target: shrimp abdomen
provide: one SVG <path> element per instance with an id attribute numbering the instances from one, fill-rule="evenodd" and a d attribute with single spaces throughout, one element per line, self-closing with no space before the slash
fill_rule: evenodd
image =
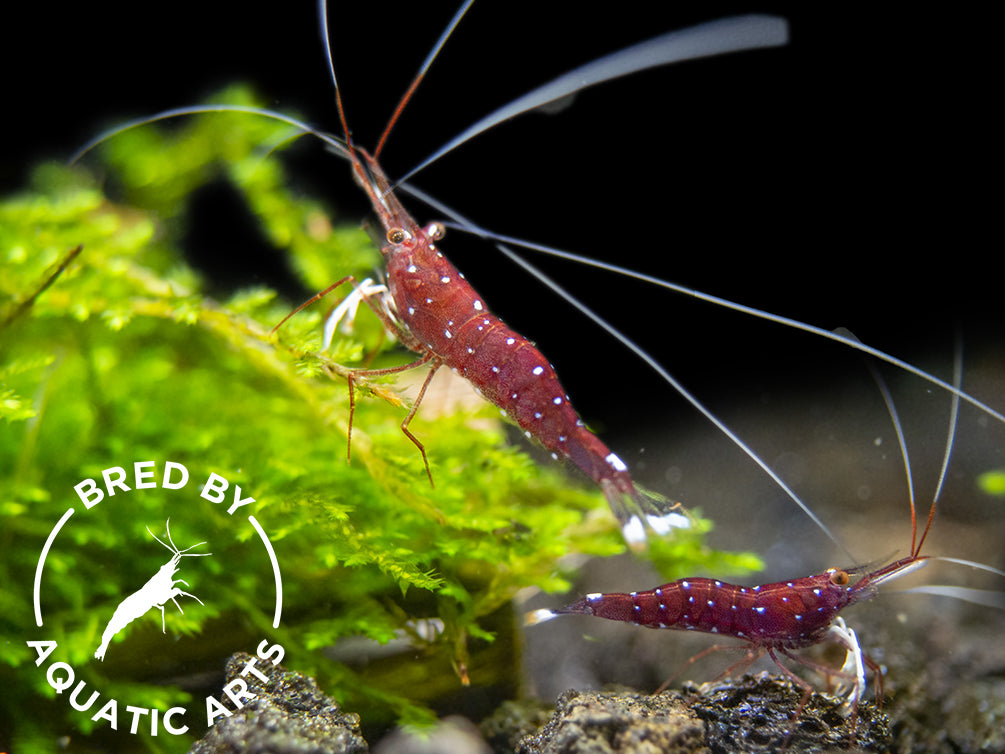
<path id="1" fill-rule="evenodd" d="M 556 612 L 585 614 L 649 627 L 699 631 L 741 638 L 759 646 L 796 648 L 816 643 L 837 613 L 854 598 L 853 588 L 831 582 L 831 571 L 814 576 L 753 587 L 738 586 L 707 578 L 690 578 L 672 582 L 645 592 L 592 594 Z"/>

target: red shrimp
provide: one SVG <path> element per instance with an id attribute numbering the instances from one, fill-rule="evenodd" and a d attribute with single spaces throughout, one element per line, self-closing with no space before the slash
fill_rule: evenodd
<path id="1" fill-rule="evenodd" d="M 444 231 L 438 223 L 422 227 L 402 208 L 376 161 L 361 148 L 351 150 L 354 178 L 368 195 L 386 233 L 387 242 L 381 250 L 387 265 L 388 297 L 374 308 L 408 348 L 423 355 L 416 364 L 428 362 L 431 367 L 418 397 L 401 428 L 422 451 L 422 444 L 407 430 L 427 385 L 440 366 L 447 366 L 470 381 L 482 395 L 557 457 L 568 458 L 602 488 L 629 544 L 636 546 L 645 541 L 643 521 L 662 535 L 675 525 L 688 525 L 677 504 L 669 506 L 635 487 L 625 464 L 580 420 L 548 359 L 528 340 L 511 329 L 489 311 L 482 298 L 435 246 Z"/>
<path id="2" fill-rule="evenodd" d="M 381 136 L 373 156 L 353 143 L 333 65 L 330 69 L 345 143 L 344 154 L 351 163 L 354 180 L 364 190 L 387 238 L 381 249 L 386 266 L 387 287 L 364 289 L 359 295 L 404 345 L 422 357 L 406 366 L 359 372 L 384 375 L 429 363 L 429 372 L 400 428 L 421 452 L 431 483 L 432 477 L 423 445 L 408 429 L 434 373 L 444 365 L 471 381 L 477 391 L 520 427 L 527 436 L 540 442 L 556 458 L 568 459 L 601 487 L 630 547 L 644 547 L 646 525 L 658 534 L 667 534 L 674 526 L 687 527 L 690 522 L 679 503 L 671 503 L 639 489 L 633 482 L 625 463 L 588 429 L 577 414 L 551 363 L 532 342 L 510 328 L 488 310 L 483 298 L 435 245 L 444 235 L 444 226 L 438 223 L 422 226 L 403 208 L 376 158 L 409 98 L 424 74 L 425 66 L 406 93 Z M 326 7 L 321 0 L 322 31 L 327 34 Z M 353 384 L 350 376 L 350 438 L 352 425 Z"/>
<path id="3" fill-rule="evenodd" d="M 583 614 L 654 628 L 689 630 L 735 637 L 748 643 L 751 651 L 741 664 L 744 668 L 766 652 L 784 673 L 805 690 L 807 700 L 813 689 L 809 684 L 790 671 L 780 660 L 780 655 L 817 669 L 822 668 L 789 652 L 825 642 L 837 642 L 850 653 L 843 669 L 828 671 L 845 680 L 849 691 L 846 709 L 854 709 L 862 695 L 865 685 L 863 665 L 875 666 L 862 653 L 854 634 L 838 615 L 844 608 L 875 595 L 880 584 L 907 574 L 925 565 L 929 556 L 919 555 L 922 538 L 917 549 L 909 556 L 872 571 L 865 567 L 831 568 L 820 574 L 786 581 L 746 587 L 702 577 L 681 579 L 646 591 L 626 593 L 595 593 L 557 610 L 538 609 L 527 617 L 528 624 L 535 624 L 565 614 Z"/>
<path id="4" fill-rule="evenodd" d="M 964 564 L 1004 576 L 1002 571 L 973 562 L 920 554 L 933 523 L 952 447 L 959 399 L 954 397 L 946 455 L 938 485 L 920 538 L 918 531 L 910 467 L 900 422 L 886 387 L 881 381 L 880 387 L 894 423 L 908 476 L 912 537 L 910 555 L 879 567 L 863 566 L 832 568 L 815 575 L 749 587 L 702 577 L 683 578 L 645 591 L 626 593 L 594 593 L 556 610 L 540 609 L 527 614 L 526 624 L 533 625 L 565 614 L 583 614 L 647 627 L 694 631 L 737 638 L 749 645 L 746 657 L 725 672 L 745 668 L 766 652 L 782 671 L 805 691 L 795 713 L 797 718 L 814 689 L 782 663 L 784 657 L 839 680 L 838 691 L 847 695 L 842 711 L 854 713 L 865 689 L 865 666 L 874 671 L 878 698 L 882 688 L 879 666 L 863 654 L 854 631 L 848 628 L 840 614 L 844 609 L 876 595 L 880 585 L 922 568 L 933 558 Z M 839 669 L 817 664 L 792 652 L 826 642 L 838 643 L 847 650 L 845 664 Z M 993 601 L 984 596 L 979 600 L 962 590 L 953 596 L 1005 607 L 1005 602 L 997 592 Z M 691 661 L 725 647 L 716 645 L 696 655 Z M 952 588 L 936 588 L 935 593 L 953 594 Z"/>

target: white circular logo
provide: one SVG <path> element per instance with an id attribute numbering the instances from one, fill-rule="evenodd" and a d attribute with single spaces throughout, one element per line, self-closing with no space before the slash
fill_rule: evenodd
<path id="1" fill-rule="evenodd" d="M 47 633 L 45 610 L 47 585 L 59 577 L 53 566 L 45 567 L 54 554 L 72 555 L 76 545 L 71 534 L 74 521 L 98 505 L 121 504 L 125 532 L 136 529 L 135 523 L 143 523 L 144 538 L 127 540 L 127 546 L 148 557 L 160 552 L 163 564 L 149 571 L 123 574 L 119 582 L 132 584 L 132 590 L 117 595 L 95 594 L 88 624 L 79 630 L 100 635 L 93 646 L 93 661 L 113 667 L 139 624 L 158 618 L 161 638 L 154 638 L 156 652 L 170 653 L 177 638 L 171 625 L 185 616 L 186 607 L 200 605 L 212 616 L 213 594 L 231 588 L 236 576 L 214 551 L 214 539 L 223 547 L 221 531 L 244 540 L 244 546 L 259 548 L 263 563 L 268 562 L 274 580 L 273 629 L 279 629 L 282 610 L 282 581 L 278 561 L 270 539 L 256 517 L 247 512 L 256 500 L 216 472 L 193 483 L 188 469 L 182 463 L 142 461 L 127 467 L 114 466 L 103 470 L 99 479 L 84 479 L 72 487 L 80 504 L 75 501 L 54 525 L 38 557 L 33 586 L 33 606 L 38 635 L 25 643 L 36 652 L 35 664 L 50 685 L 73 709 L 97 723 L 133 735 L 149 730 L 150 735 L 180 735 L 212 725 L 220 717 L 233 715 L 233 710 L 212 694 L 199 709 L 161 705 L 147 699 L 120 699 L 86 681 L 54 637 Z M 285 649 L 266 638 L 259 642 L 241 677 L 226 685 L 223 694 L 237 710 L 253 696 L 242 679 L 250 674 L 265 682 L 268 678 L 255 666 L 260 662 L 280 663 Z M 170 492 L 167 509 L 158 520 L 137 522 L 133 497 L 156 487 Z M 256 602 L 272 598 L 271 589 L 258 588 L 248 597 Z M 229 526 L 213 526 L 213 517 L 228 516 Z M 126 562 L 136 562 L 140 558 L 121 558 Z M 247 647 L 231 647 L 228 654 Z"/>

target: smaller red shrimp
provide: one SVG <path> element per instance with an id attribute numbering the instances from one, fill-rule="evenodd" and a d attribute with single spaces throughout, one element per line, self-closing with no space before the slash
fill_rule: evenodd
<path id="1" fill-rule="evenodd" d="M 946 560 L 1005 575 L 996 569 L 970 561 L 920 554 L 932 525 L 953 442 L 959 397 L 954 396 L 946 454 L 938 487 L 920 538 L 913 494 L 909 494 L 912 535 L 910 555 L 877 568 L 865 565 L 846 568 L 831 568 L 819 574 L 785 581 L 747 587 L 701 577 L 680 579 L 646 591 L 626 593 L 592 593 L 558 610 L 540 609 L 527 614 L 526 623 L 532 625 L 566 614 L 583 614 L 654 628 L 696 631 L 733 637 L 748 643 L 747 657 L 728 669 L 725 674 L 747 667 L 766 652 L 784 673 L 805 691 L 794 716 L 798 717 L 814 689 L 782 663 L 782 656 L 838 680 L 837 693 L 846 697 L 841 710 L 845 715 L 854 713 L 865 689 L 865 666 L 874 671 L 878 698 L 883 693 L 879 666 L 863 654 L 855 634 L 839 615 L 845 608 L 876 595 L 880 585 L 924 567 L 930 559 Z M 839 669 L 812 662 L 791 652 L 826 642 L 838 643 L 847 650 L 845 664 Z M 908 478 L 912 476 L 899 418 L 884 383 L 879 383 L 900 442 Z M 726 646 L 715 645 L 695 656 L 690 662 Z M 1005 607 L 999 594 L 994 604 Z M 967 600 L 963 592 L 953 595 Z"/>
<path id="2" fill-rule="evenodd" d="M 864 666 L 872 663 L 862 653 L 854 633 L 838 615 L 844 608 L 876 595 L 878 585 L 923 567 L 930 556 L 918 554 L 923 538 L 917 549 L 909 556 L 872 571 L 866 571 L 866 567 L 832 568 L 813 576 L 749 587 L 735 585 L 708 578 L 685 578 L 646 591 L 626 593 L 594 593 L 558 610 L 541 609 L 528 614 L 527 623 L 531 625 L 565 614 L 584 614 L 654 628 L 689 630 L 735 637 L 748 643 L 751 648 L 741 666 L 747 666 L 766 652 L 787 676 L 803 688 L 807 699 L 814 689 L 780 662 L 780 655 L 817 669 L 821 668 L 790 652 L 825 642 L 839 643 L 849 652 L 845 667 L 830 672 L 851 685 L 845 708 L 850 711 L 856 707 L 865 687 Z"/>

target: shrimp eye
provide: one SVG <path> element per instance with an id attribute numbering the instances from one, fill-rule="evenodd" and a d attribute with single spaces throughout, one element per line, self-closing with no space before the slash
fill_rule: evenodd
<path id="1" fill-rule="evenodd" d="M 395 245 L 401 244 L 409 238 L 409 234 L 404 230 L 400 228 L 392 228 L 387 233 L 387 240 L 391 243 Z"/>
<path id="2" fill-rule="evenodd" d="M 426 234 L 433 240 L 439 240 L 443 238 L 445 234 L 445 227 L 440 223 L 435 222 L 428 225 L 425 229 Z"/>
<path id="3" fill-rule="evenodd" d="M 838 586 L 845 586 L 849 583 L 850 577 L 848 573 L 842 570 L 835 570 L 831 570 L 829 579 L 831 584 Z"/>

